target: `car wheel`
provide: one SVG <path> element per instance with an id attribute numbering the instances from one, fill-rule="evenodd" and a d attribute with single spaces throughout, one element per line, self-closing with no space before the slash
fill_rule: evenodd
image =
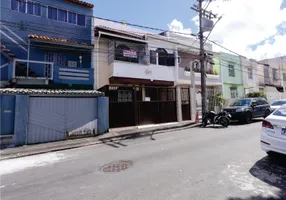
<path id="1" fill-rule="evenodd" d="M 252 114 L 249 112 L 248 111 L 245 115 L 245 119 L 244 119 L 246 124 L 250 124 L 252 121 Z"/>
<path id="2" fill-rule="evenodd" d="M 266 110 L 265 113 L 264 118 L 268 117 L 270 114 L 271 113 L 270 110 Z"/>

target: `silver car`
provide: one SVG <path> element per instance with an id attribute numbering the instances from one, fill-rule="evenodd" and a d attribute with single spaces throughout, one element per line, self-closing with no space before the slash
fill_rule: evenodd
<path id="1" fill-rule="evenodd" d="M 283 100 L 278 100 L 274 101 L 271 105 L 271 109 L 270 107 L 271 111 L 272 112 L 279 108 L 283 105 L 286 104 L 286 99 L 281 99 Z"/>

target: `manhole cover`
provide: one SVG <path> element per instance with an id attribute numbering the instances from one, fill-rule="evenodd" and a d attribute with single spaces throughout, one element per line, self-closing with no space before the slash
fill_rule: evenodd
<path id="1" fill-rule="evenodd" d="M 120 160 L 121 161 L 116 161 L 103 165 L 101 168 L 102 171 L 107 173 L 110 172 L 120 172 L 125 170 L 131 167 L 132 165 L 132 161 L 128 161 Z"/>

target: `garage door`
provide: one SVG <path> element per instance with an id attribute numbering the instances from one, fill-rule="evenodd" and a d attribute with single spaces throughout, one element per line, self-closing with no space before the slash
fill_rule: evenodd
<path id="1" fill-rule="evenodd" d="M 75 130 L 97 119 L 97 98 L 66 98 L 44 97 L 30 97 L 29 118 L 27 144 L 41 143 L 62 140 L 66 139 L 68 132 Z"/>

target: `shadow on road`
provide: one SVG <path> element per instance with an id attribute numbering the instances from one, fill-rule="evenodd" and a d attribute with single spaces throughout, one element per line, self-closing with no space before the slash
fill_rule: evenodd
<path id="1" fill-rule="evenodd" d="M 241 198 L 233 197 L 226 199 L 229 200 L 284 200 L 286 199 L 280 196 L 281 197 L 277 196 L 279 197 L 264 197 L 260 195 L 256 196 L 252 196 L 245 198 Z"/>
<path id="2" fill-rule="evenodd" d="M 101 140 L 103 144 L 107 145 L 108 146 L 114 147 L 115 148 L 124 147 L 129 146 L 120 142 L 122 141 L 118 140 L 114 141 L 116 140 Z"/>
<path id="3" fill-rule="evenodd" d="M 232 121 L 231 126 L 235 126 L 248 125 L 241 122 L 236 121 L 238 122 L 233 122 Z M 253 118 L 252 123 L 260 123 L 264 120 L 261 118 L 262 119 L 258 118 L 260 119 L 254 119 Z"/>
<path id="4" fill-rule="evenodd" d="M 246 198 L 242 198 L 234 197 L 228 198 L 228 200 L 286 200 L 286 157 L 285 155 L 277 154 L 272 154 L 272 156 L 271 157 L 267 156 L 261 159 L 254 164 L 249 171 L 251 175 L 267 184 L 280 189 L 279 193 L 274 194 L 278 197 L 267 197 L 259 195 L 257 196 L 251 196 Z"/>

